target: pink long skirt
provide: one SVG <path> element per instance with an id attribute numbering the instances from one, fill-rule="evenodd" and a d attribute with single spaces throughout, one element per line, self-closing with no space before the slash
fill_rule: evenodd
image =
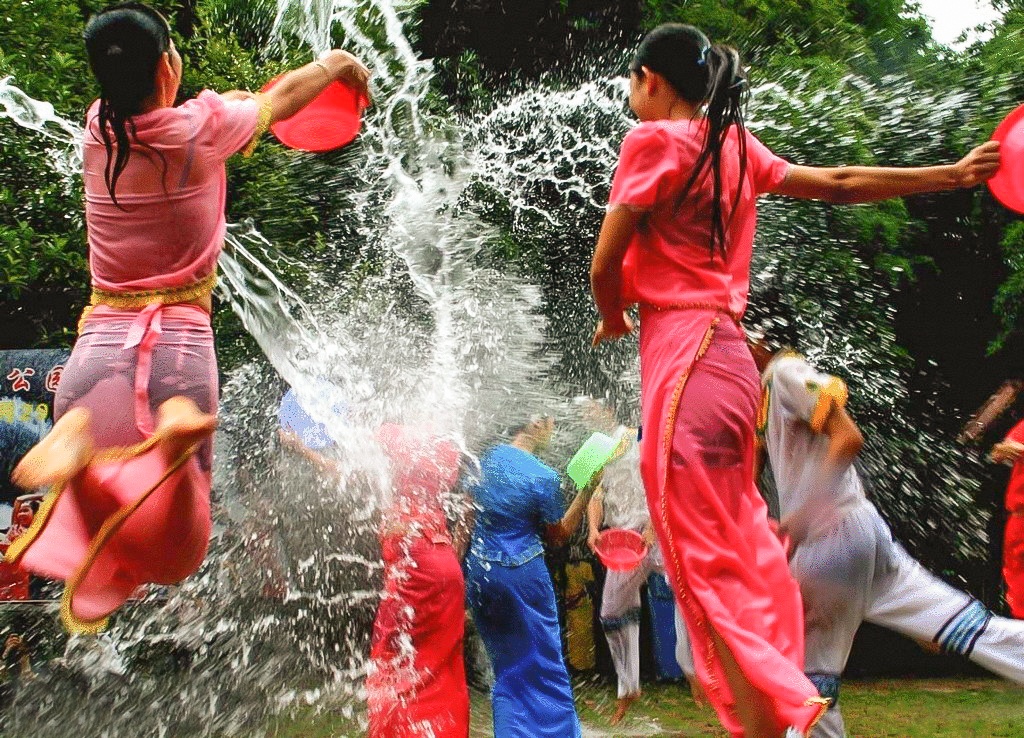
<path id="1" fill-rule="evenodd" d="M 729 317 L 704 310 L 668 310 L 643 313 L 641 340 L 643 411 L 642 469 L 649 505 L 670 578 L 692 639 L 697 676 L 724 727 L 734 736 L 744 735 L 721 662 L 713 646 L 713 634 L 720 636 L 750 684 L 762 695 L 763 708 L 772 712 L 780 734 L 789 725 L 808 732 L 827 707 L 803 672 L 804 644 L 803 612 L 798 586 L 789 571 L 784 549 L 768 525 L 767 509 L 755 486 L 753 475 L 754 426 L 760 395 L 760 380 L 740 327 Z"/>
<path id="2" fill-rule="evenodd" d="M 99 306 L 88 316 L 59 385 L 55 403 L 55 418 L 79 406 L 91 410 L 91 428 L 97 449 L 96 458 L 62 490 L 53 490 L 45 499 L 31 528 L 11 546 L 6 557 L 36 575 L 66 581 L 61 614 L 71 631 L 97 631 L 141 583 L 175 584 L 197 570 L 206 553 L 210 530 L 211 440 L 178 459 L 167 459 L 153 442 L 154 414 L 161 403 L 177 395 L 191 398 L 203 412 L 214 413 L 217 405 L 217 372 L 209 314 L 192 305 L 151 306 L 139 312 Z"/>

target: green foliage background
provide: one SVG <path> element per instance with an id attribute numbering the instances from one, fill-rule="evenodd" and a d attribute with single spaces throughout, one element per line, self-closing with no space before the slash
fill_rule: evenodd
<path id="1" fill-rule="evenodd" d="M 785 121 L 789 130 L 767 128 L 758 132 L 771 147 L 795 161 L 822 164 L 859 163 L 924 164 L 939 159 L 954 160 L 985 137 L 1007 110 L 1007 101 L 1024 99 L 1024 77 L 1021 73 L 1024 2 L 998 0 L 1005 17 L 988 40 L 959 53 L 935 44 L 914 3 L 903 0 L 649 0 L 626 2 L 607 0 L 431 0 L 417 4 L 415 38 L 422 55 L 436 59 L 438 94 L 432 104 L 468 113 L 485 109 L 501 96 L 536 83 L 565 84 L 620 70 L 644 29 L 667 20 L 682 20 L 705 28 L 714 39 L 739 46 L 750 63 L 753 84 L 802 76 L 801 84 L 824 95 L 819 112 Z M 965 387 L 954 399 L 966 407 L 980 400 L 995 381 L 1021 373 L 1024 232 L 1018 219 L 981 190 L 956 196 L 922 197 L 859 208 L 815 208 L 837 241 L 821 271 L 848 275 L 869 264 L 872 279 L 894 288 L 895 354 L 904 356 L 910 369 L 936 366 L 950 385 Z M 72 341 L 76 317 L 86 299 L 87 273 L 80 185 L 54 175 L 47 142 L 0 119 L 0 346 L 65 346 Z M 351 259 L 329 252 L 325 234 L 337 227 L 337 198 L 309 186 L 338 164 L 337 158 L 301 156 L 268 142 L 251 160 L 235 159 L 229 164 L 229 219 L 253 218 L 264 235 L 284 252 L 342 269 Z M 186 69 L 183 97 L 203 89 L 257 88 L 268 78 L 305 58 L 299 46 L 287 51 L 268 45 L 276 4 L 273 0 L 154 0 L 172 20 Z M 59 114 L 78 121 L 96 92 L 79 39 L 86 18 L 103 4 L 97 0 L 17 0 L 6 7 L 0 31 L 0 72 L 31 96 L 52 103 Z M 913 131 L 885 131 L 887 111 L 850 87 L 851 74 L 879 87 L 906 84 L 908 120 L 957 101 L 944 99 L 960 90 L 971 90 L 970 105 L 943 119 L 926 147 L 912 145 Z M 491 257 L 515 259 L 540 282 L 563 279 L 541 242 L 510 231 Z M 229 366 L 253 350 L 230 310 L 216 313 L 222 364 Z"/>
<path id="2" fill-rule="evenodd" d="M 609 60 L 622 60 L 645 29 L 666 20 L 682 20 L 703 27 L 714 39 L 738 46 L 750 61 L 755 84 L 799 71 L 808 74 L 807 85 L 828 90 L 852 72 L 874 81 L 898 73 L 923 89 L 952 89 L 964 85 L 990 86 L 992 100 L 1009 83 L 1018 99 L 1024 97 L 1021 43 L 1024 9 L 1020 0 L 996 2 L 1007 15 L 990 39 L 959 54 L 937 45 L 913 3 L 902 0 L 647 0 L 639 3 L 602 0 L 522 1 L 512 4 L 486 0 L 434 0 L 420 4 L 417 37 L 422 54 L 436 58 L 441 103 L 467 110 L 485 107 L 495 95 L 545 77 L 582 78 Z M 973 315 L 969 341 L 979 360 L 1021 340 L 1019 305 L 1024 281 L 1021 231 L 1014 217 L 980 194 L 949 219 L 947 201 L 922 199 L 837 211 L 836 228 L 854 236 L 859 252 L 883 274 L 906 286 L 907 307 L 941 297 L 949 278 L 972 280 L 967 300 Z M 80 191 L 54 176 L 45 141 L 0 119 L 0 338 L 3 346 L 60 346 L 72 342 L 75 318 L 86 297 L 86 255 Z M 183 97 L 203 89 L 255 88 L 300 58 L 267 46 L 276 5 L 272 0 L 156 0 L 153 4 L 171 17 L 187 67 Z M 59 114 L 78 120 L 96 93 L 79 38 L 87 16 L 104 4 L 94 0 L 17 0 L 5 8 L 0 34 L 0 72 L 33 97 L 53 103 Z M 266 237 L 289 253 L 323 255 L 325 222 L 330 216 L 329 201 L 304 186 L 312 170 L 332 163 L 296 156 L 273 144 L 261 147 L 254 159 L 231 161 L 229 218 L 254 217 Z M 856 142 L 868 140 L 878 123 L 877 111 L 866 109 L 828 118 L 836 140 L 849 133 L 851 146 L 827 148 L 843 161 L 820 161 L 813 146 L 800 148 L 798 137 L 762 130 L 762 137 L 782 154 L 807 163 L 924 163 L 902 158 L 899 151 L 872 151 Z M 1007 112 L 995 105 L 965 112 L 964 125 L 948 131 L 943 151 L 954 160 Z M 221 315 L 223 345 L 245 342 L 232 318 Z M 995 373 L 1017 371 L 1016 360 L 1005 353 L 990 362 Z M 941 347 L 915 346 L 912 336 L 907 350 L 943 360 Z"/>
<path id="3" fill-rule="evenodd" d="M 1024 100 L 1024 0 L 995 0 L 1004 15 L 987 40 L 958 52 L 936 44 L 913 2 L 894 0 L 425 0 L 416 5 L 415 41 L 422 56 L 435 59 L 436 93 L 429 104 L 467 116 L 486 111 L 499 99 L 539 84 L 556 87 L 621 72 L 644 30 L 667 20 L 695 23 L 716 40 L 738 46 L 750 64 L 753 87 L 779 81 L 819 93 L 820 103 L 757 131 L 771 148 L 798 163 L 919 165 L 955 160 L 987 136 L 1012 105 Z M 917 417 L 928 417 L 935 402 L 948 412 L 933 431 L 951 439 L 958 423 L 1004 378 L 1024 376 L 1024 220 L 1001 207 L 983 188 L 972 192 L 918 197 L 855 208 L 786 203 L 784 213 L 792 232 L 815 234 L 813 248 L 774 243 L 779 277 L 764 297 L 777 309 L 864 325 L 850 351 L 887 357 L 902 383 L 908 376 Z M 55 175 L 47 142 L 0 118 L 0 348 L 70 345 L 88 285 L 81 185 Z M 306 157 L 267 141 L 251 159 L 229 162 L 229 220 L 251 218 L 281 253 L 317 263 L 332 278 L 348 270 L 354 255 L 334 252 L 329 235 L 344 229 L 341 197 L 309 182 L 330 182 L 349 154 Z M 276 0 L 152 0 L 172 20 L 185 64 L 184 97 L 204 89 L 259 88 L 265 80 L 308 58 L 308 51 L 268 47 Z M 79 121 L 96 93 L 80 40 L 86 18 L 104 4 L 98 0 L 9 0 L 0 11 L 0 72 L 32 97 L 50 102 L 60 115 Z M 599 215 L 578 207 L 568 229 L 525 218 L 514 226 L 507 202 L 479 193 L 485 219 L 499 226 L 503 235 L 485 259 L 505 262 L 542 286 L 552 306 L 570 289 L 583 289 L 586 254 L 594 241 Z M 228 369 L 256 350 L 229 309 L 219 305 L 215 317 L 220 365 Z M 999 572 L 960 570 L 977 595 L 995 603 Z M 592 317 L 575 315 L 552 321 L 550 340 L 566 345 L 579 337 L 577 321 Z M 925 434 L 910 427 L 890 449 L 917 463 Z M 858 422 L 884 425 L 885 397 L 860 401 Z M 947 571 L 958 566 L 949 550 L 914 552 Z M 783 206 L 769 203 L 761 218 L 766 239 Z M 997 510 L 1001 484 L 990 484 L 978 506 Z M 793 290 L 795 276 L 814 271 L 831 277 Z M 911 479 L 909 486 L 931 490 L 926 479 Z M 564 239 L 577 239 L 573 249 L 558 248 Z M 858 89 L 857 80 L 865 80 L 876 93 Z M 299 283 L 301 270 L 283 276 Z M 940 459 L 930 474 L 944 474 Z M 564 254 L 583 255 L 570 264 Z M 586 387 L 586 377 L 568 377 Z"/>

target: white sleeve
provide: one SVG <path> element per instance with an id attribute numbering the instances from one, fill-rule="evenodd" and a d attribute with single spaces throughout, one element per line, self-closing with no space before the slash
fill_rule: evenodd
<path id="1" fill-rule="evenodd" d="M 819 372 L 809 365 L 801 356 L 787 356 L 778 360 L 773 368 L 769 388 L 772 402 L 780 403 L 783 408 L 794 416 L 808 423 L 815 433 L 821 433 L 832 407 L 845 407 L 848 393 L 845 383 L 839 378 Z"/>

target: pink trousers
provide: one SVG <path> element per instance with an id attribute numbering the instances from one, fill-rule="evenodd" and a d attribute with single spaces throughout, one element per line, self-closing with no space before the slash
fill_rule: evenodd
<path id="1" fill-rule="evenodd" d="M 803 672 L 804 644 L 803 612 L 798 585 L 790 574 L 783 547 L 769 527 L 766 507 L 753 482 L 754 423 L 760 396 L 759 377 L 739 326 L 731 318 L 704 311 L 670 310 L 643 314 L 641 342 L 643 409 L 642 469 L 652 519 L 664 554 L 666 568 L 693 642 L 696 674 L 724 727 L 734 736 L 744 735 L 721 661 L 712 643 L 715 634 L 724 642 L 748 682 L 761 696 L 762 708 L 771 712 L 780 734 L 790 725 L 807 732 L 827 707 Z"/>
<path id="2" fill-rule="evenodd" d="M 91 410 L 91 427 L 97 450 L 96 458 L 62 490 L 53 490 L 44 501 L 30 530 L 8 550 L 8 557 L 36 575 L 66 581 L 62 612 L 66 626 L 75 631 L 97 630 L 141 583 L 174 584 L 197 570 L 205 555 L 210 531 L 211 440 L 179 459 L 168 459 L 152 441 L 155 412 L 161 403 L 174 396 L 188 396 L 207 414 L 217 411 L 217 372 L 209 315 L 196 305 L 150 306 L 139 312 L 99 306 L 88 317 L 61 380 L 55 402 L 55 418 L 79 406 Z"/>

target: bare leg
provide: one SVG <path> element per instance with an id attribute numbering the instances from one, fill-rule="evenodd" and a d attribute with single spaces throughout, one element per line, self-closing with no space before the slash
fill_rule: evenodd
<path id="1" fill-rule="evenodd" d="M 610 725 L 616 725 L 624 719 L 631 705 L 640 697 L 640 692 L 623 697 L 617 699 L 616 707 L 616 711 L 610 721 Z"/>
<path id="2" fill-rule="evenodd" d="M 216 415 L 203 413 L 192 400 L 182 396 L 176 396 L 161 404 L 157 413 L 157 423 L 154 434 L 169 462 L 173 462 L 195 445 L 214 432 L 217 422 Z"/>
<path id="3" fill-rule="evenodd" d="M 778 738 L 783 729 L 777 725 L 765 703 L 762 694 L 752 686 L 740 669 L 727 645 L 717 632 L 712 629 L 712 640 L 722 665 L 727 682 L 735 700 L 737 716 L 743 726 L 747 738 Z"/>
<path id="4" fill-rule="evenodd" d="M 61 488 L 87 465 L 94 455 L 95 449 L 90 427 L 91 415 L 87 408 L 74 408 L 62 416 L 47 435 L 24 456 L 11 475 L 12 482 L 18 486 L 27 489 L 35 489 L 46 486 Z"/>

